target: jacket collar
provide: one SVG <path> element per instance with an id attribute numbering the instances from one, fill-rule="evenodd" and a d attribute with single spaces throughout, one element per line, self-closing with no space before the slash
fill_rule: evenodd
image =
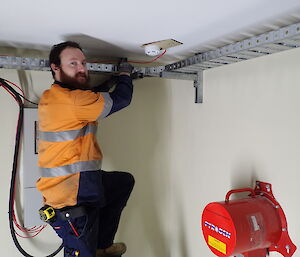
<path id="1" fill-rule="evenodd" d="M 60 81 L 55 80 L 53 84 L 56 84 L 64 88 L 71 89 L 69 90 L 74 90 L 77 89 L 73 87 L 68 84 L 60 82 Z"/>
<path id="2" fill-rule="evenodd" d="M 92 88 L 76 88 L 72 86 L 69 84 L 63 83 L 59 81 L 56 80 L 52 83 L 55 84 L 56 84 L 64 88 L 71 90 L 92 90 Z"/>

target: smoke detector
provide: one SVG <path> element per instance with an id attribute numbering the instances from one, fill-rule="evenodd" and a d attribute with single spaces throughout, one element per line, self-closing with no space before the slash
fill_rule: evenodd
<path id="1" fill-rule="evenodd" d="M 169 39 L 167 40 L 163 40 L 144 44 L 140 47 L 143 47 L 146 55 L 152 56 L 156 56 L 158 55 L 164 50 L 168 48 L 177 46 L 182 44 L 182 43 L 173 39 Z"/>
<path id="2" fill-rule="evenodd" d="M 158 46 L 154 44 L 148 44 L 150 45 L 146 45 L 144 48 L 146 55 L 152 56 L 156 56 L 160 54 L 162 49 Z"/>

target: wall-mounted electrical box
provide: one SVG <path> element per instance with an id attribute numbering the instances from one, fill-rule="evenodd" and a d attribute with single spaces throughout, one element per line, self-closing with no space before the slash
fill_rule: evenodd
<path id="1" fill-rule="evenodd" d="M 37 143 L 38 139 L 38 117 L 36 108 L 25 108 L 24 111 L 23 141 L 22 150 L 22 155 L 20 169 L 20 179 L 23 209 L 24 221 L 24 227 L 30 227 L 34 226 L 45 225 L 45 223 L 40 220 L 39 215 L 39 209 L 43 206 L 43 202 L 41 194 L 36 188 L 35 184 L 38 178 L 40 177 L 37 163 L 38 159 Z"/>

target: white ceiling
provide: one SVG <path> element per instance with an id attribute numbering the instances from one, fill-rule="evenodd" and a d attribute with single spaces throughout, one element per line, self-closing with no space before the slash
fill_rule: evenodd
<path id="1" fill-rule="evenodd" d="M 174 48 L 170 48 L 161 60 L 166 63 L 171 63 L 192 56 L 196 53 L 212 49 L 287 25 L 300 22 L 300 0 L 179 0 L 175 1 L 165 0 L 117 0 L 113 1 L 89 0 L 82 1 L 76 0 L 34 0 L 20 1 L 1 0 L 0 31 L 0 46 L 9 46 L 17 48 L 25 48 L 43 50 L 48 50 L 52 45 L 65 40 L 76 40 L 93 55 L 104 57 L 126 57 L 137 60 L 150 60 L 140 46 L 145 43 L 172 38 L 184 44 Z"/>

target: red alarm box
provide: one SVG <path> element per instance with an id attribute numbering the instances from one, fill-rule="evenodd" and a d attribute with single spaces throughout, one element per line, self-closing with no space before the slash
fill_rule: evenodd
<path id="1" fill-rule="evenodd" d="M 258 257 L 266 257 L 269 251 L 276 251 L 287 257 L 292 256 L 296 250 L 296 246 L 292 242 L 288 234 L 286 218 L 282 209 L 276 200 L 272 193 L 271 184 L 257 181 L 255 189 L 247 188 L 228 191 L 224 202 L 216 202 L 208 204 L 205 208 L 202 215 L 202 229 L 204 237 L 208 246 L 215 255 L 220 257 L 231 256 Z M 229 200 L 230 196 L 235 193 L 244 192 L 250 191 L 249 197 L 243 199 L 233 200 Z"/>

